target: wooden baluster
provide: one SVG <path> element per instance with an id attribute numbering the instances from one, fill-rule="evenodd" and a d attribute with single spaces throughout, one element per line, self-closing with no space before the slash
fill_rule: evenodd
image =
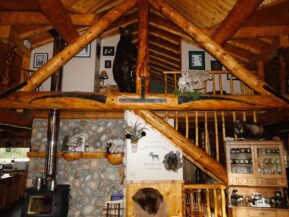
<path id="1" fill-rule="evenodd" d="M 189 123 L 188 112 L 185 112 L 185 116 L 186 130 L 186 134 L 185 135 L 188 140 L 189 136 Z"/>
<path id="2" fill-rule="evenodd" d="M 224 141 L 226 137 L 225 126 L 225 116 L 224 111 L 221 112 L 222 124 L 222 129 L 223 141 Z M 223 95 L 223 91 L 222 78 L 222 74 L 219 74 L 219 84 L 220 94 Z"/>
<path id="3" fill-rule="evenodd" d="M 199 133 L 198 118 L 198 111 L 196 111 L 195 114 L 195 142 L 196 146 L 199 146 Z"/>
<path id="4" fill-rule="evenodd" d="M 232 74 L 229 74 L 230 78 L 230 93 L 231 95 L 235 95 L 234 86 L 233 78 Z M 236 120 L 236 112 L 234 111 L 232 112 L 233 118 L 233 122 L 237 121 Z M 235 142 L 237 140 L 237 136 L 235 132 L 234 131 L 234 136 Z"/>
<path id="5" fill-rule="evenodd" d="M 241 82 L 241 95 L 245 95 L 244 83 Z M 243 121 L 246 121 L 246 112 L 244 111 L 242 112 L 243 116 Z"/>
<path id="6" fill-rule="evenodd" d="M 222 79 L 222 74 L 219 74 L 218 79 L 219 77 L 218 81 L 219 79 L 219 87 L 221 95 L 223 94 L 223 90 Z"/>
<path id="7" fill-rule="evenodd" d="M 214 114 L 214 118 L 215 130 L 215 137 L 216 153 L 216 160 L 219 161 L 219 141 L 218 126 L 217 112 L 215 110 Z M 215 74 L 213 74 L 212 79 L 212 85 L 213 95 L 216 95 L 216 78 Z"/>
<path id="8" fill-rule="evenodd" d="M 225 189 L 221 189 L 221 195 L 222 209 L 222 217 L 226 217 L 226 202 L 225 193 Z"/>
<path id="9" fill-rule="evenodd" d="M 206 201 L 207 215 L 209 217 L 211 217 L 210 202 L 210 193 L 208 189 L 206 189 Z"/>
<path id="10" fill-rule="evenodd" d="M 208 123 L 207 112 L 204 112 L 205 124 L 205 149 L 206 153 L 210 154 L 209 153 L 209 146 L 208 131 Z"/>
<path id="11" fill-rule="evenodd" d="M 256 111 L 253 111 L 253 120 L 256 124 L 257 122 L 257 116 Z"/>
<path id="12" fill-rule="evenodd" d="M 217 189 L 213 189 L 214 201 L 214 216 L 218 217 L 218 210 L 219 212 L 218 202 Z"/>
<path id="13" fill-rule="evenodd" d="M 224 111 L 221 112 L 222 124 L 222 129 L 223 141 L 225 141 L 226 135 L 225 120 L 225 115 Z"/>
<path id="14" fill-rule="evenodd" d="M 213 74 L 212 79 L 212 87 L 213 93 L 215 96 L 216 92 L 216 79 L 215 74 Z"/>
<path id="15" fill-rule="evenodd" d="M 215 110 L 214 115 L 215 131 L 215 137 L 216 153 L 216 160 L 218 161 L 220 160 L 219 149 L 219 139 L 218 126 L 218 122 L 217 113 Z"/>
<path id="16" fill-rule="evenodd" d="M 201 212 L 202 211 L 201 202 L 201 190 L 198 190 L 197 197 L 198 207 L 198 211 Z"/>

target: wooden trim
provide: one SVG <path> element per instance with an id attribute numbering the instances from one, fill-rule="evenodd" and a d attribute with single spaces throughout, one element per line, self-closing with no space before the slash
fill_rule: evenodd
<path id="1" fill-rule="evenodd" d="M 216 111 L 247 110 L 260 110 L 281 109 L 288 110 L 289 106 L 286 102 L 280 101 L 271 96 L 254 95 L 246 96 L 237 96 L 225 95 L 219 96 L 211 95 L 207 95 L 207 97 L 211 97 L 212 99 L 197 100 L 184 103 L 178 103 L 178 97 L 172 94 L 146 94 L 146 100 L 163 100 L 163 102 L 146 101 L 140 102 L 124 102 L 119 99 L 127 100 L 128 99 L 140 99 L 140 96 L 136 94 L 112 93 L 103 94 L 101 93 L 79 93 L 75 92 L 71 93 L 67 92 L 23 92 L 19 91 L 10 96 L 0 100 L 0 108 L 33 109 L 54 109 L 89 110 L 97 111 L 98 110 L 128 110 L 133 109 L 156 110 L 190 110 L 207 111 L 212 110 Z M 106 102 L 101 102 L 97 101 L 98 96 L 102 96 L 106 97 Z"/>

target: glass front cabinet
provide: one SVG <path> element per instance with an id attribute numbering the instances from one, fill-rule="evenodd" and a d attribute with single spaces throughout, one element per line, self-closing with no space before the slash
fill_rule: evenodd
<path id="1" fill-rule="evenodd" d="M 246 216 L 255 217 L 289 217 L 289 211 L 286 190 L 288 185 L 285 167 L 283 144 L 281 141 L 234 141 L 230 142 L 226 142 L 226 153 L 228 182 L 228 208 L 229 217 L 242 217 Z"/>
<path id="2" fill-rule="evenodd" d="M 287 187 L 287 182 L 284 158 L 283 143 L 280 141 L 239 141 L 235 142 L 227 142 L 226 145 L 227 162 L 228 180 L 228 185 L 233 185 L 258 186 L 279 186 Z"/>

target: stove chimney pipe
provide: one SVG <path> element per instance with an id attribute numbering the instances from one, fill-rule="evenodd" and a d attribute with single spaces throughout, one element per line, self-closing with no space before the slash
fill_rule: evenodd
<path id="1" fill-rule="evenodd" d="M 47 139 L 48 137 L 47 152 L 48 152 L 46 156 L 45 163 L 45 176 L 47 187 L 51 188 L 49 189 L 54 191 L 56 174 L 57 154 L 57 145 L 59 130 L 59 110 L 55 109 L 50 109 L 49 111 L 48 122 Z M 62 67 L 60 67 L 51 77 L 51 86 L 50 90 L 53 91 L 61 91 L 62 81 Z M 64 41 L 58 33 L 54 30 L 50 32 L 54 37 L 54 44 L 53 55 L 55 55 L 64 49 L 65 45 Z"/>

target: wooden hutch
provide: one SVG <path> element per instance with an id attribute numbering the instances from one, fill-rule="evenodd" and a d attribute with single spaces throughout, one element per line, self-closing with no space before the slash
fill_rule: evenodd
<path id="1" fill-rule="evenodd" d="M 280 217 L 284 217 L 289 216 L 289 211 L 287 208 L 287 196 L 286 192 L 288 186 L 284 158 L 283 142 L 279 141 L 235 141 L 233 142 L 226 142 L 227 169 L 228 177 L 228 184 L 229 216 L 234 217 L 248 216 L 255 217 L 261 216 Z M 277 192 L 281 192 L 282 204 L 272 204 L 272 199 Z M 256 201 L 255 197 L 259 197 L 260 200 Z"/>

